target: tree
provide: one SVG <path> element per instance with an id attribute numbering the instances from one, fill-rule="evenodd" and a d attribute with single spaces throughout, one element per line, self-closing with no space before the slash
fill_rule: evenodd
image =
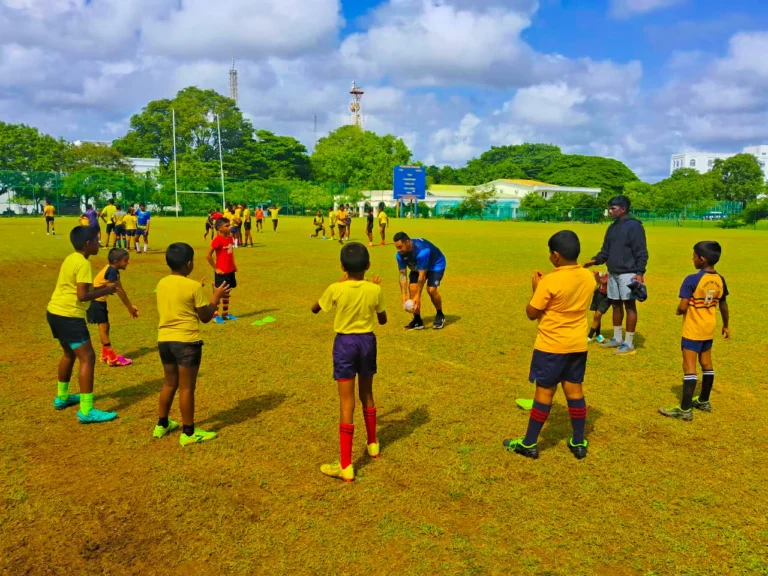
<path id="1" fill-rule="evenodd" d="M 310 160 L 305 146 L 294 138 L 287 136 L 279 136 L 265 130 L 257 130 L 255 139 L 246 140 L 243 146 L 237 149 L 230 160 L 225 165 L 230 176 L 244 176 L 261 179 L 291 179 L 308 180 L 311 175 Z"/>
<path id="2" fill-rule="evenodd" d="M 622 193 L 626 183 L 638 180 L 637 176 L 625 165 L 621 162 L 613 159 L 593 156 L 573 155 L 561 155 L 555 159 L 539 173 L 539 180 L 562 186 L 585 187 L 601 187 L 601 200 L 607 201 L 610 197 Z"/>
<path id="3" fill-rule="evenodd" d="M 656 210 L 678 210 L 684 208 L 695 210 L 701 210 L 709 208 L 715 201 L 715 184 L 717 177 L 715 173 L 700 174 L 697 170 L 690 168 L 682 168 L 673 172 L 672 176 L 657 183 L 652 186 L 650 206 Z"/>
<path id="4" fill-rule="evenodd" d="M 141 187 L 134 178 L 132 174 L 101 167 L 84 167 L 64 175 L 61 185 L 61 194 L 66 197 L 77 197 L 81 204 L 102 204 L 109 198 L 123 199 L 135 197 L 136 193 Z"/>
<path id="5" fill-rule="evenodd" d="M 201 90 L 195 87 L 189 87 L 180 91 L 173 100 L 160 100 L 149 102 L 142 112 L 132 116 L 128 135 L 113 142 L 113 147 L 127 156 L 158 158 L 164 170 L 171 167 L 173 156 L 173 134 L 172 111 L 176 113 L 176 140 L 177 154 L 191 154 L 202 162 L 214 165 L 218 168 L 219 157 L 217 113 L 220 119 L 221 135 L 221 145 L 225 163 L 231 161 L 235 151 L 251 140 L 253 135 L 253 127 L 232 100 L 211 90 Z"/>
<path id="6" fill-rule="evenodd" d="M 74 171 L 86 167 L 102 167 L 128 174 L 132 172 L 133 168 L 131 162 L 118 150 L 110 146 L 90 142 L 86 142 L 77 146 L 73 145 L 67 149 L 65 157 L 65 166 L 67 171 Z"/>
<path id="7" fill-rule="evenodd" d="M 466 194 L 458 206 L 456 212 L 462 217 L 467 215 L 472 216 L 482 216 L 485 211 L 492 208 L 496 204 L 497 190 L 493 188 L 483 190 L 475 189 L 468 190 Z"/>
<path id="8" fill-rule="evenodd" d="M 469 178 L 479 181 L 472 183 L 477 184 L 498 179 L 531 179 L 538 180 L 540 173 L 562 155 L 560 148 L 554 145 L 542 144 L 522 144 L 518 145 L 493 147 L 478 158 L 470 161 L 466 169 Z"/>
<path id="9" fill-rule="evenodd" d="M 636 181 L 627 182 L 624 186 L 622 193 L 630 199 L 633 210 L 651 210 L 654 208 L 653 197 L 653 185 L 638 180 Z"/>
<path id="10" fill-rule="evenodd" d="M 720 177 L 715 187 L 715 197 L 720 201 L 739 202 L 744 206 L 755 200 L 762 190 L 764 182 L 763 172 L 756 157 L 750 154 L 738 154 L 723 161 L 719 159 L 715 162 L 712 172 Z"/>
<path id="11" fill-rule="evenodd" d="M 65 155 L 69 146 L 66 142 L 38 132 L 36 128 L 30 127 L 23 124 L 7 124 L 0 121 L 0 170 L 57 172 L 62 169 L 65 161 Z"/>
<path id="12" fill-rule="evenodd" d="M 364 190 L 391 189 L 393 185 L 393 172 L 396 165 L 408 164 L 411 158 L 411 152 L 402 140 L 391 135 L 380 136 L 370 131 L 363 131 L 357 126 L 343 126 L 319 141 L 311 157 L 312 172 L 315 179 L 322 182 L 329 182 L 346 185 L 350 189 Z"/>

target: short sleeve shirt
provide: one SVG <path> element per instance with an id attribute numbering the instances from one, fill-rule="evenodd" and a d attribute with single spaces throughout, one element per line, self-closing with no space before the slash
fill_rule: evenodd
<path id="1" fill-rule="evenodd" d="M 118 226 L 122 226 L 125 218 L 127 216 L 126 212 L 125 212 L 121 210 L 117 210 L 113 215 L 113 220 L 115 225 Z"/>
<path id="2" fill-rule="evenodd" d="M 44 216 L 49 217 L 53 217 L 55 213 L 55 207 L 52 205 L 46 205 L 44 208 Z"/>
<path id="3" fill-rule="evenodd" d="M 100 288 L 108 284 L 115 283 L 120 280 L 119 270 L 112 265 L 108 265 L 101 270 L 93 279 L 93 285 L 94 289 Z M 102 302 L 107 302 L 107 296 L 103 296 L 95 300 Z"/>
<path id="4" fill-rule="evenodd" d="M 340 334 L 361 334 L 373 332 L 377 314 L 385 311 L 383 293 L 379 285 L 362 280 L 355 280 L 335 283 L 328 287 L 320 299 L 319 304 L 323 311 L 328 312 L 335 310 L 334 330 Z"/>
<path id="5" fill-rule="evenodd" d="M 315 225 L 320 226 L 322 226 L 324 222 L 324 218 L 321 214 L 321 216 L 315 216 L 313 221 Z"/>
<path id="6" fill-rule="evenodd" d="M 337 212 L 332 210 L 328 214 L 330 222 L 330 225 L 333 226 L 336 224 L 337 220 Z"/>
<path id="7" fill-rule="evenodd" d="M 531 306 L 543 312 L 539 322 L 537 336 L 534 348 L 542 352 L 564 354 L 588 351 L 586 335 L 588 331 L 587 314 L 593 295 L 595 282 L 593 274 L 579 265 L 559 267 L 542 278 L 530 302 Z"/>
<path id="8" fill-rule="evenodd" d="M 279 218 L 279 214 L 280 208 L 275 208 L 273 209 L 269 209 L 271 219 L 277 219 Z"/>
<path id="9" fill-rule="evenodd" d="M 438 247 L 426 240 L 419 238 L 411 238 L 412 246 L 412 251 L 404 255 L 396 252 L 396 257 L 399 269 L 402 270 L 407 268 L 413 271 L 420 271 L 424 270 L 432 272 L 442 271 L 446 269 L 447 262 L 445 257 Z"/>
<path id="10" fill-rule="evenodd" d="M 198 282 L 182 276 L 171 275 L 161 279 L 157 286 L 157 305 L 159 316 L 158 342 L 196 342 L 200 340 L 200 324 L 196 309 L 208 305 L 203 286 Z"/>
<path id="11" fill-rule="evenodd" d="M 132 214 L 126 214 L 123 220 L 123 223 L 127 231 L 128 230 L 135 230 L 137 227 L 137 217 Z"/>
<path id="12" fill-rule="evenodd" d="M 388 215 L 383 211 L 378 214 L 378 220 L 380 225 L 384 225 L 388 224 Z"/>
<path id="13" fill-rule="evenodd" d="M 67 257 L 62 264 L 55 289 L 47 308 L 48 312 L 61 316 L 85 319 L 90 302 L 79 302 L 77 295 L 77 284 L 93 284 L 93 272 L 91 264 L 81 253 L 75 252 Z"/>
<path id="14" fill-rule="evenodd" d="M 143 211 L 139 209 L 136 213 L 138 227 L 146 227 L 149 222 L 151 218 L 151 213 L 147 210 Z"/>
<path id="15" fill-rule="evenodd" d="M 681 287 L 679 297 L 689 301 L 689 306 L 683 318 L 683 338 L 698 341 L 704 341 L 713 339 L 716 329 L 716 311 L 720 302 L 724 302 L 729 294 L 725 279 L 718 272 L 702 270 L 686 277 Z"/>
<path id="16" fill-rule="evenodd" d="M 94 227 L 98 227 L 98 215 L 95 209 L 90 209 L 84 213 L 88 220 L 89 226 Z"/>
<path id="17" fill-rule="evenodd" d="M 227 237 L 219 235 L 212 240 L 211 247 L 215 249 L 216 259 L 216 268 L 220 270 L 223 274 L 228 274 L 236 271 L 236 267 L 234 261 L 234 241 L 231 235 Z"/>
<path id="18" fill-rule="evenodd" d="M 106 218 L 107 223 L 112 223 L 112 218 L 114 214 L 117 210 L 116 205 L 109 204 L 102 210 L 101 214 Z"/>

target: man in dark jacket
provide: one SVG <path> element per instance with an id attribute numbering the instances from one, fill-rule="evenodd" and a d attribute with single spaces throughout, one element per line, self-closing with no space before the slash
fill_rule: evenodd
<path id="1" fill-rule="evenodd" d="M 607 263 L 609 276 L 608 287 L 608 298 L 612 300 L 613 310 L 614 337 L 600 346 L 608 348 L 615 348 L 614 354 L 621 355 L 635 354 L 634 339 L 637 322 L 637 312 L 636 303 L 630 286 L 633 282 L 644 283 L 648 254 L 644 229 L 641 222 L 629 216 L 630 200 L 625 196 L 616 196 L 609 201 L 609 215 L 614 221 L 607 229 L 601 252 L 587 263 L 585 267 Z M 626 338 L 622 334 L 622 327 L 626 309 Z"/>

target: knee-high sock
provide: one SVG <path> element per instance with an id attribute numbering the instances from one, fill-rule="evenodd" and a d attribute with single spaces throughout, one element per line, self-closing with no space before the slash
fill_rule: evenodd
<path id="1" fill-rule="evenodd" d="M 541 430 L 549 415 L 552 406 L 545 405 L 535 401 L 530 413 L 528 428 L 523 442 L 526 446 L 530 446 L 536 444 Z"/>
<path id="2" fill-rule="evenodd" d="M 363 415 L 367 433 L 367 444 L 371 444 L 377 442 L 376 431 L 376 423 L 377 411 L 375 406 L 371 408 L 363 408 Z"/>
<path id="3" fill-rule="evenodd" d="M 353 439 L 354 433 L 354 424 L 339 424 L 340 450 L 340 459 L 341 467 L 344 468 L 348 467 L 351 463 Z"/>
<path id="4" fill-rule="evenodd" d="M 568 408 L 573 430 L 573 444 L 582 444 L 584 440 L 585 427 L 587 411 L 587 406 L 584 398 L 574 400 L 567 400 Z"/>
<path id="5" fill-rule="evenodd" d="M 702 380 L 702 388 L 701 393 L 699 397 L 699 402 L 704 402 L 709 401 L 711 391 L 713 387 L 715 374 L 713 370 L 709 371 L 703 371 Z"/>

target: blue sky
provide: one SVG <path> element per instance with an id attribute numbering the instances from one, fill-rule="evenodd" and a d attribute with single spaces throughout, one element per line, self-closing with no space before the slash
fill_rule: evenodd
<path id="1" fill-rule="evenodd" d="M 226 93 L 228 61 L 235 57 L 240 73 L 240 107 L 256 126 L 299 138 L 311 149 L 314 143 L 313 118 L 318 117 L 319 136 L 349 121 L 347 92 L 353 79 L 364 87 L 363 110 L 366 129 L 402 136 L 417 158 L 430 163 L 460 165 L 494 145 L 539 142 L 557 143 L 566 152 L 610 156 L 626 162 L 640 177 L 653 182 L 669 175 L 669 154 L 686 150 L 740 151 L 743 146 L 768 142 L 768 8 L 754 0 L 391 0 L 217 0 L 106 0 L 0 0 L 0 120 L 32 124 L 49 133 L 71 139 L 110 139 L 124 134 L 131 116 L 151 99 L 167 97 L 192 84 Z"/>

